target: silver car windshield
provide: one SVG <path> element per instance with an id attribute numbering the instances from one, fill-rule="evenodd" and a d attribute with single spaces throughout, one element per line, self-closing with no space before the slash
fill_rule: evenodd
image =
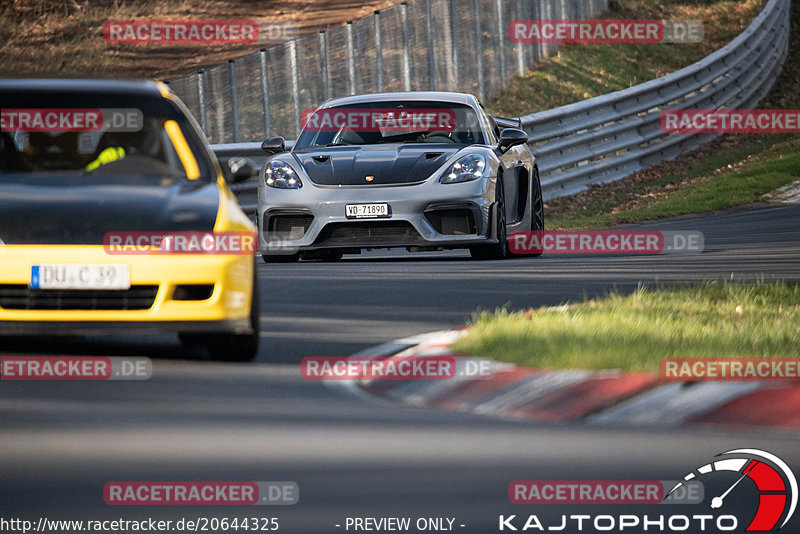
<path id="1" fill-rule="evenodd" d="M 467 105 L 452 103 L 412 101 L 393 102 L 375 102 L 319 109 L 304 113 L 302 119 L 303 129 L 294 149 L 299 150 L 324 146 L 357 145 L 371 145 L 395 143 L 440 143 L 466 145 L 471 144 L 486 144 L 477 113 Z"/>

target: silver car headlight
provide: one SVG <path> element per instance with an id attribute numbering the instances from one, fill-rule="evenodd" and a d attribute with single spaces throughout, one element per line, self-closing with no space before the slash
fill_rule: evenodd
<path id="1" fill-rule="evenodd" d="M 469 154 L 460 158 L 441 176 L 439 181 L 444 184 L 459 183 L 475 180 L 482 177 L 487 166 L 486 158 L 480 154 Z"/>
<path id="2" fill-rule="evenodd" d="M 302 183 L 296 171 L 289 165 L 282 161 L 271 161 L 268 165 L 265 171 L 265 181 L 267 186 L 284 189 L 298 189 L 302 187 Z"/>

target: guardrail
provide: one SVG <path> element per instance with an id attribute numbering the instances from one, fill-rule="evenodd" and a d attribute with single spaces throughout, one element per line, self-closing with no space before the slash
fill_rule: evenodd
<path id="1" fill-rule="evenodd" d="M 662 132 L 659 121 L 660 111 L 667 109 L 753 108 L 770 91 L 780 72 L 788 50 L 790 0 L 769 0 L 760 13 L 744 31 L 727 45 L 697 63 L 663 77 L 626 89 L 565 106 L 521 117 L 522 125 L 529 135 L 529 144 L 538 161 L 545 199 L 574 194 L 593 184 L 614 181 L 697 148 L 721 134 L 684 134 Z M 211 146 L 223 163 L 231 156 L 247 156 L 260 164 L 267 159 L 258 142 Z M 255 184 L 253 180 L 240 185 L 238 194 L 246 211 L 254 212 Z"/>

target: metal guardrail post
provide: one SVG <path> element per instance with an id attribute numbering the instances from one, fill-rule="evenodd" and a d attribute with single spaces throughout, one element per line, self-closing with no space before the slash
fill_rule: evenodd
<path id="1" fill-rule="evenodd" d="M 259 52 L 260 58 L 260 66 L 261 84 L 263 100 L 264 123 L 265 137 L 268 138 L 271 136 L 270 104 L 268 80 L 267 70 L 266 49 L 262 48 Z"/>
<path id="2" fill-rule="evenodd" d="M 229 80 L 231 91 L 232 123 L 233 121 L 233 142 L 240 142 L 240 134 L 238 100 L 238 94 L 235 69 L 235 60 L 232 59 L 228 61 L 229 69 Z"/>
<path id="3" fill-rule="evenodd" d="M 289 48 L 289 58 L 291 77 L 292 93 L 295 121 L 296 136 L 299 136 L 301 129 L 301 113 L 299 87 L 298 68 L 297 59 L 296 40 L 293 40 L 288 43 Z"/>
<path id="4" fill-rule="evenodd" d="M 503 0 L 495 0 L 497 15 L 497 26 L 498 46 L 500 58 L 500 71 L 501 85 L 504 90 L 508 87 L 508 79 L 507 64 L 505 54 L 505 43 L 508 31 L 504 26 L 503 21 Z"/>
<path id="5" fill-rule="evenodd" d="M 207 123 L 207 117 L 205 101 L 205 83 L 204 85 L 205 72 L 205 68 L 200 68 L 197 72 L 197 83 L 198 101 L 201 127 L 204 133 L 208 136 Z"/>
<path id="6" fill-rule="evenodd" d="M 478 98 L 483 101 L 485 91 L 484 82 L 482 37 L 481 20 L 480 0 L 474 0 L 476 28 L 477 65 L 478 75 Z"/>
<path id="7" fill-rule="evenodd" d="M 377 92 L 382 92 L 384 89 L 383 55 L 380 19 L 380 11 L 376 10 L 374 13 L 375 39 L 376 57 L 377 83 Z"/>
<path id="8" fill-rule="evenodd" d="M 405 91 L 411 91 L 410 68 L 409 34 L 408 21 L 408 16 L 407 12 L 408 6 L 407 2 L 402 2 L 400 6 L 402 26 L 402 40 L 403 62 L 403 86 Z"/>
<path id="9" fill-rule="evenodd" d="M 552 19 L 551 12 L 548 2 L 534 2 L 535 19 Z M 537 56 L 536 61 L 540 61 L 548 57 L 549 57 L 550 44 L 548 43 L 535 42 L 534 44 L 537 49 Z"/>
<path id="10" fill-rule="evenodd" d="M 348 53 L 348 70 L 349 90 L 349 94 L 352 95 L 356 94 L 357 88 L 356 84 L 355 65 L 354 40 L 353 35 L 353 25 L 352 21 L 347 21 L 346 26 L 347 45 Z"/>
<path id="11" fill-rule="evenodd" d="M 328 50 L 325 30 L 320 30 L 319 35 L 320 56 L 323 96 L 323 100 L 327 100 L 329 97 L 329 86 L 328 63 Z"/>
<path id="12" fill-rule="evenodd" d="M 454 68 L 452 69 L 454 82 L 454 89 L 456 91 L 460 88 L 458 59 L 459 55 L 458 50 L 458 31 L 457 8 L 457 0 L 450 0 L 450 15 L 451 35 L 452 51 L 451 55 Z"/>
<path id="13" fill-rule="evenodd" d="M 526 64 L 525 57 L 525 51 L 524 44 L 520 42 L 516 44 L 517 60 L 517 71 L 519 76 L 521 77 L 525 75 Z M 522 4 L 523 0 L 516 0 L 516 16 L 518 19 L 522 19 Z"/>
<path id="14" fill-rule="evenodd" d="M 431 91 L 436 90 L 436 83 L 435 60 L 433 41 L 433 21 L 431 4 L 431 0 L 425 0 L 426 8 L 426 23 L 427 41 L 428 61 L 429 79 L 430 83 L 429 87 Z"/>

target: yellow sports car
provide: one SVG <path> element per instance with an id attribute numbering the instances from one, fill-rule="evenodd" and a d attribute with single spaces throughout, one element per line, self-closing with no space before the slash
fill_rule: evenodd
<path id="1" fill-rule="evenodd" d="M 258 302 L 254 260 L 255 227 L 240 209 L 203 134 L 183 104 L 163 83 L 151 82 L 85 80 L 0 80 L 0 334 L 120 334 L 178 332 L 184 342 L 205 344 L 214 359 L 247 360 L 256 356 L 258 341 Z M 232 169 L 232 182 L 251 177 L 256 170 L 246 163 Z"/>

